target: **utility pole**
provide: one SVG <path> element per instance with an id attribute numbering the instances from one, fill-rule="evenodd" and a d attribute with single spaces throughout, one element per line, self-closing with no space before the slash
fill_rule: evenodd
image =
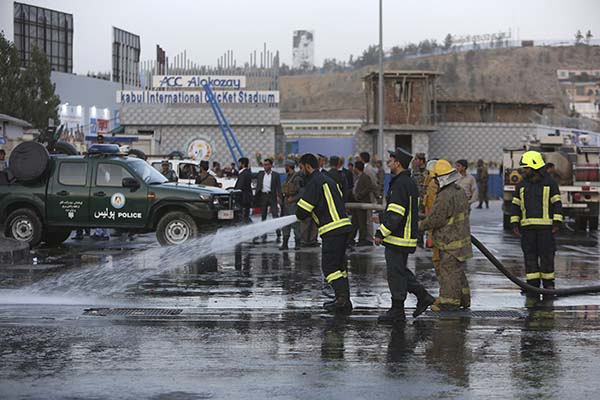
<path id="1" fill-rule="evenodd" d="M 383 76 L 384 72 L 383 65 L 383 6 L 383 0 L 379 0 L 379 58 L 378 103 L 378 109 L 379 125 L 377 147 L 377 152 L 383 162 L 385 162 L 384 137 L 384 81 Z"/>

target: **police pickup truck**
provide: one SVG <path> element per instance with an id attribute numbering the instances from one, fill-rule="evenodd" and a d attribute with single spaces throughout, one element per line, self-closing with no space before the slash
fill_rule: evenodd
<path id="1" fill-rule="evenodd" d="M 16 147 L 11 154 L 8 170 L 0 172 L 0 223 L 6 236 L 35 245 L 41 242 L 57 244 L 66 240 L 73 229 L 98 227 L 119 229 L 135 233 L 155 232 L 160 245 L 179 244 L 205 230 L 240 220 L 240 208 L 234 197 L 235 193 L 216 188 L 170 183 L 148 163 L 140 159 L 121 155 L 116 145 L 93 145 L 86 156 L 49 155 L 45 147 L 36 142 L 25 142 Z"/>

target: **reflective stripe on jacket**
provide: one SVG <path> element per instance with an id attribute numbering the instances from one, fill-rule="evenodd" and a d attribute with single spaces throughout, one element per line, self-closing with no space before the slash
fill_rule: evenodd
<path id="1" fill-rule="evenodd" d="M 303 194 L 297 204 L 296 216 L 302 220 L 311 216 L 318 226 L 318 232 L 322 236 L 342 234 L 351 232 L 352 228 L 350 220 L 347 216 L 340 189 L 336 183 L 329 177 L 318 171 L 314 171 L 307 179 Z"/>
<path id="2" fill-rule="evenodd" d="M 534 181 L 530 179 L 525 179 L 516 186 L 513 196 L 511 207 L 510 220 L 511 224 L 515 225 L 519 224 L 522 228 L 529 229 L 538 229 L 549 228 L 554 225 L 561 226 L 563 221 L 561 195 L 558 186 L 554 180 L 542 170 L 541 175 L 541 179 Z"/>
<path id="3" fill-rule="evenodd" d="M 441 251 L 448 252 L 461 261 L 465 260 L 472 257 L 468 199 L 464 190 L 456 184 L 451 184 L 441 189 L 437 195 L 430 214 L 419 224 L 419 229 L 423 231 L 432 230 L 433 246 Z"/>
<path id="4" fill-rule="evenodd" d="M 416 249 L 418 229 L 418 220 L 419 192 L 417 184 L 411 176 L 409 171 L 404 171 L 394 176 L 391 180 L 386 197 L 386 210 L 382 214 L 381 224 L 377 230 L 376 235 L 382 239 L 385 246 L 392 246 L 401 249 L 409 253 L 413 253 Z"/>

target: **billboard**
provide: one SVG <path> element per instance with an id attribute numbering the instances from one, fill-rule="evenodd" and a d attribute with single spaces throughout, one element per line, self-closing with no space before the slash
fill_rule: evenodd
<path id="1" fill-rule="evenodd" d="M 314 65 L 314 31 L 301 30 L 293 31 L 293 60 L 292 67 L 297 69 L 302 68 L 312 68 Z"/>

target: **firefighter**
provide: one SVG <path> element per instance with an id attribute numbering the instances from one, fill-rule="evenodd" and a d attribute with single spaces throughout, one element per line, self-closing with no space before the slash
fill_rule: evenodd
<path id="1" fill-rule="evenodd" d="M 296 205 L 300 197 L 300 191 L 303 186 L 303 180 L 301 175 L 295 171 L 295 166 L 296 164 L 294 160 L 285 160 L 286 179 L 282 186 L 282 194 L 283 198 L 282 203 L 282 216 L 295 215 L 297 206 Z M 299 250 L 301 241 L 300 222 L 295 222 L 294 224 L 285 226 L 282 230 L 283 234 L 283 242 L 279 249 L 280 250 L 287 250 L 292 227 L 294 232 L 295 245 L 294 250 Z"/>
<path id="2" fill-rule="evenodd" d="M 388 165 L 393 176 L 390 182 L 386 198 L 387 207 L 381 218 L 381 224 L 375 233 L 375 245 L 385 245 L 385 254 L 388 284 L 392 297 L 392 307 L 377 319 L 381 322 L 401 322 L 405 320 L 404 303 L 408 292 L 416 295 L 418 300 L 413 316 L 416 317 L 426 310 L 435 300 L 418 281 L 407 265 L 408 255 L 416 251 L 418 228 L 419 190 L 415 180 L 411 178 L 409 167 L 412 155 L 399 148 L 390 153 Z"/>
<path id="3" fill-rule="evenodd" d="M 300 168 L 305 178 L 305 186 L 304 191 L 297 204 L 296 216 L 301 220 L 312 217 L 318 226 L 318 232 L 322 240 L 322 271 L 326 281 L 333 287 L 335 294 L 335 300 L 324 303 L 323 307 L 329 312 L 345 314 L 351 313 L 352 309 L 346 263 L 345 251 L 349 234 L 352 230 L 351 220 L 347 217 L 341 194 L 335 182 L 319 170 L 319 164 L 317 158 L 312 154 L 303 154 L 299 161 Z"/>
<path id="4" fill-rule="evenodd" d="M 419 231 L 432 230 L 432 234 L 434 250 L 439 253 L 439 263 L 436 271 L 440 287 L 439 297 L 431 307 L 433 311 L 452 310 L 470 307 L 470 292 L 468 283 L 465 273 L 465 261 L 472 256 L 469 215 L 469 205 L 465 191 L 455 183 L 459 179 L 460 175 L 447 160 L 437 160 L 433 169 L 433 176 L 439 186 L 439 190 L 430 213 L 424 220 L 419 223 Z"/>
<path id="5" fill-rule="evenodd" d="M 541 153 L 534 151 L 528 151 L 523 154 L 519 165 L 523 168 L 524 179 L 517 185 L 513 194 L 510 222 L 516 235 L 521 237 L 521 244 L 524 255 L 527 283 L 535 287 L 539 287 L 541 282 L 544 288 L 551 289 L 555 288 L 554 255 L 556 249 L 554 236 L 559 230 L 563 221 L 561 197 L 558 186 L 554 180 L 547 174 L 544 167 L 545 163 Z"/>

